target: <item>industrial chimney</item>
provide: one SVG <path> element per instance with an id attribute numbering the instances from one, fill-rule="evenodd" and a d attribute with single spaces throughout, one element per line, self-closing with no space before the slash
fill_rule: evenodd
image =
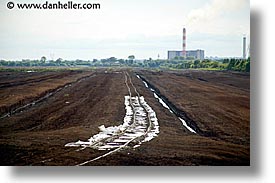
<path id="1" fill-rule="evenodd" d="M 182 55 L 185 59 L 186 57 L 186 30 L 187 29 L 183 28 L 183 43 L 182 47 L 183 45 Z"/>
<path id="2" fill-rule="evenodd" d="M 243 59 L 246 59 L 246 37 L 244 35 L 243 40 Z"/>

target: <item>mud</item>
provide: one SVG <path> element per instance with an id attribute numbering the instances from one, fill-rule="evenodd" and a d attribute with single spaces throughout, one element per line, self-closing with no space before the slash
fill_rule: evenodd
<path id="1" fill-rule="evenodd" d="M 161 94 L 160 90 L 150 83 L 142 76 L 138 75 L 141 80 L 145 82 L 149 89 L 157 95 L 165 104 L 169 109 L 170 110 L 178 117 L 182 119 L 192 130 L 201 135 L 204 135 L 208 136 L 210 135 L 206 133 L 201 131 L 197 125 L 196 122 L 189 118 L 186 113 L 178 108 L 171 102 L 169 100 L 167 97 Z"/>
<path id="2" fill-rule="evenodd" d="M 115 165 L 215 165 L 250 165 L 249 98 L 249 75 L 240 73 L 204 71 L 157 71 L 122 69 L 98 69 L 93 71 L 70 72 L 64 71 L 45 73 L 34 72 L 30 73 L 1 73 L 0 84 L 3 83 L 0 96 L 1 113 L 14 109 L 13 105 L 18 106 L 31 102 L 41 95 L 65 85 L 71 83 L 70 87 L 66 87 L 33 106 L 0 120 L 0 141 L 1 165 L 37 165 L 41 166 L 48 165 L 52 166 L 61 165 L 75 166 L 85 162 L 84 166 Z M 88 162 L 107 153 L 109 151 L 90 148 L 81 149 L 77 147 L 65 147 L 66 144 L 80 140 L 84 142 L 91 137 L 98 134 L 98 127 L 102 125 L 106 127 L 123 125 L 125 114 L 125 96 L 130 95 L 125 83 L 125 70 L 129 73 L 133 84 L 140 95 L 144 97 L 149 106 L 155 111 L 158 120 L 159 134 L 151 140 L 131 147 L 126 146 L 118 151 L 95 161 Z M 167 100 L 169 104 L 184 120 L 188 119 L 196 124 L 196 134 L 191 132 L 184 126 L 179 118 L 164 107 L 149 89 L 145 87 L 143 81 L 136 77 L 136 73 L 143 77 L 159 94 L 163 100 Z M 4 83 L 9 83 L 18 83 L 12 86 Z M 87 77 L 79 82 L 75 82 L 83 77 Z M 131 93 L 134 93 L 134 89 L 130 88 Z M 47 77 L 52 75 L 57 77 Z"/>

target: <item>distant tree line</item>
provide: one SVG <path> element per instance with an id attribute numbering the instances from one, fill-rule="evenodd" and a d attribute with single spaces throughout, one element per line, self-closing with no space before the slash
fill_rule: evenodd
<path id="1" fill-rule="evenodd" d="M 250 57 L 247 59 L 234 59 L 236 58 L 217 60 L 219 61 L 208 60 L 210 59 L 201 60 L 181 61 L 175 63 L 172 61 L 171 61 L 169 66 L 168 67 L 179 69 L 188 69 L 192 68 L 197 69 L 206 69 L 225 70 L 229 70 L 245 72 L 250 72 Z"/>
<path id="2" fill-rule="evenodd" d="M 24 59 L 20 61 L 10 61 L 0 60 L 0 66 L 15 67 L 27 67 L 44 66 L 81 66 L 81 65 L 86 66 L 92 66 L 90 61 L 78 60 L 70 61 L 61 59 L 63 58 L 59 58 L 56 60 L 46 60 L 46 57 L 42 56 L 40 60 L 36 60 Z"/>
<path id="3" fill-rule="evenodd" d="M 226 63 L 227 65 L 226 69 L 229 70 L 239 71 L 246 72 L 250 72 L 250 57 L 247 58 L 249 59 L 233 59 L 235 58 L 231 59 L 225 59 L 224 58 L 223 63 Z"/>
<path id="4" fill-rule="evenodd" d="M 79 59 L 71 61 L 60 58 L 56 60 L 49 60 L 44 56 L 39 60 L 32 60 L 10 61 L 0 60 L 0 66 L 4 66 L 11 67 L 15 66 L 22 67 L 47 66 L 59 66 L 72 67 L 83 66 L 88 67 L 92 66 L 99 67 L 135 67 L 150 68 L 173 69 L 198 69 L 221 70 L 229 70 L 245 72 L 250 72 L 250 57 L 247 59 L 238 59 L 232 58 L 228 59 L 214 60 L 207 59 L 203 60 L 198 60 L 191 58 L 185 60 L 181 57 L 176 58 L 172 60 L 160 59 L 154 60 L 151 58 L 144 60 L 135 60 L 135 55 L 131 55 L 126 59 L 120 59 L 113 57 L 97 60 L 99 59 L 93 59 L 92 61 L 88 60 L 79 60 Z"/>

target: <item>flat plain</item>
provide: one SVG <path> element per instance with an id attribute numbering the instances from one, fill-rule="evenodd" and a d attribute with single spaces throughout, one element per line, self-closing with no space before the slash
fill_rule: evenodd
<path id="1" fill-rule="evenodd" d="M 68 166 L 79 165 L 98 166 L 117 165 L 121 166 L 130 165 L 156 166 L 177 165 L 250 165 L 250 77 L 249 73 L 221 71 L 183 70 L 165 71 L 119 68 L 108 69 L 103 68 L 90 70 L 69 70 L 34 72 L 20 72 L 2 71 L 0 77 L 0 152 L 1 158 L 0 165 L 9 165 Z"/>

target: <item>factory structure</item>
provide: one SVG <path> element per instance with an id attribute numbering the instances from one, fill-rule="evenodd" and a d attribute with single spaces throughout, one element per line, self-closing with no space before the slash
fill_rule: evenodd
<path id="1" fill-rule="evenodd" d="M 183 35 L 182 50 L 180 51 L 168 51 L 168 60 L 171 60 L 175 58 L 176 57 L 181 57 L 185 58 L 192 57 L 195 59 L 202 60 L 204 59 L 204 50 L 199 49 L 195 50 L 186 50 L 186 30 L 187 29 L 183 28 Z"/>
<path id="2" fill-rule="evenodd" d="M 197 49 L 199 50 L 189 50 L 185 52 L 186 54 L 184 57 L 183 54 L 184 56 L 183 51 L 168 51 L 168 59 L 170 60 L 175 58 L 176 57 L 182 57 L 186 58 L 191 57 L 195 58 L 193 59 L 204 60 L 204 50 L 203 50 Z"/>

